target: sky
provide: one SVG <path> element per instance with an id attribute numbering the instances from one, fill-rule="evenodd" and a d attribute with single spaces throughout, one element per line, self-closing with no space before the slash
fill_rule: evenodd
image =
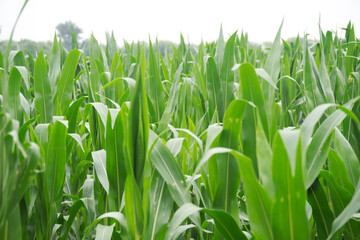
<path id="1" fill-rule="evenodd" d="M 253 42 L 273 41 L 283 18 L 284 24 L 281 37 L 285 39 L 298 35 L 311 34 L 314 38 L 318 38 L 318 24 L 320 19 L 322 29 L 335 31 L 343 35 L 344 31 L 340 29 L 346 26 L 350 19 L 354 24 L 356 36 L 360 31 L 360 0 L 249 0 L 232 1 L 228 0 L 217 1 L 209 0 L 129 0 L 125 1 L 119 0 L 29 0 L 27 5 L 19 21 L 14 34 L 14 40 L 29 39 L 39 41 L 52 40 L 54 35 L 57 24 L 70 20 L 83 29 L 82 39 L 88 38 L 92 32 L 100 42 L 105 43 L 105 33 L 113 31 L 118 43 L 124 39 L 128 41 L 140 41 L 147 40 L 150 34 L 151 39 L 168 40 L 179 43 L 181 32 L 186 40 L 197 45 L 201 41 L 215 41 L 218 36 L 221 23 L 226 37 L 236 31 L 248 32 L 249 40 Z M 0 0 L 0 40 L 5 40 L 9 38 L 13 26 L 24 1 L 20 0 Z"/>

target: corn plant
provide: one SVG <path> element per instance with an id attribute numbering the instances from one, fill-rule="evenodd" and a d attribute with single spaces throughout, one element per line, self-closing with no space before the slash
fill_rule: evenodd
<path id="1" fill-rule="evenodd" d="M 171 52 L 161 54 L 158 41 L 146 43 L 123 43 L 120 48 L 113 34 L 107 34 L 106 44 L 99 44 L 93 35 L 90 41 L 90 56 L 85 55 L 78 44 L 74 33 L 71 49 L 66 49 L 55 34 L 51 53 L 46 56 L 42 50 L 34 56 L 21 51 L 0 52 L 1 105 L 0 110 L 0 239 L 274 239 L 360 239 L 359 211 L 360 207 L 360 124 L 359 43 L 351 22 L 344 29 L 346 38 L 340 38 L 338 33 L 323 31 L 319 25 L 319 40 L 310 40 L 305 36 L 287 40 L 281 38 L 282 22 L 270 48 L 250 42 L 246 33 L 234 32 L 227 40 L 221 28 L 217 42 L 203 42 L 195 47 L 180 37 L 180 44 L 174 45 Z"/>

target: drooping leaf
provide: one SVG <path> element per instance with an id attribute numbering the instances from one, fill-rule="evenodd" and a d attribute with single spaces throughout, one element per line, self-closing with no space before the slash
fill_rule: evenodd
<path id="1" fill-rule="evenodd" d="M 97 151 L 93 151 L 91 154 L 93 159 L 96 173 L 97 177 L 98 177 L 101 184 L 107 193 L 108 195 L 109 191 L 109 182 L 106 170 L 106 151 L 102 149 L 102 150 Z"/>

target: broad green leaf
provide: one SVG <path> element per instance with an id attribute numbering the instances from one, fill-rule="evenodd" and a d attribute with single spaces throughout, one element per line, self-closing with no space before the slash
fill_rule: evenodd
<path id="1" fill-rule="evenodd" d="M 220 72 L 220 67 L 221 69 L 224 53 L 225 45 L 223 33 L 222 24 L 220 27 L 220 31 L 218 39 L 216 45 L 216 49 L 214 57 L 215 61 L 217 65 L 217 71 Z"/>
<path id="2" fill-rule="evenodd" d="M 49 123 L 52 121 L 53 107 L 52 101 L 53 99 L 52 92 L 47 72 L 47 69 L 43 52 L 42 49 L 39 54 L 35 63 L 34 83 L 35 97 L 35 105 L 36 113 L 39 117 L 38 118 L 39 123 Z"/>
<path id="3" fill-rule="evenodd" d="M 130 95 L 131 98 L 133 96 L 133 92 L 136 84 L 136 81 L 134 79 L 126 77 L 119 77 L 121 78 L 117 78 L 106 84 L 103 87 L 100 91 L 102 91 L 113 85 L 121 82 L 124 81 L 127 83 L 129 89 Z"/>
<path id="4" fill-rule="evenodd" d="M 155 109 L 155 115 L 152 120 L 156 122 L 160 122 L 162 114 L 163 114 L 165 107 L 165 92 L 164 92 L 160 77 L 158 65 L 155 53 L 150 38 L 149 40 L 149 77 L 146 81 L 146 85 L 148 90 L 147 92 Z"/>
<path id="5" fill-rule="evenodd" d="M 330 149 L 328 157 L 328 163 L 330 172 L 332 173 L 337 183 L 342 187 L 346 189 L 352 194 L 354 193 L 355 189 L 354 185 L 353 185 L 348 176 L 346 172 L 344 164 L 342 160 L 334 150 Z"/>
<path id="6" fill-rule="evenodd" d="M 176 230 L 184 220 L 192 215 L 196 215 L 201 209 L 201 208 L 191 203 L 185 203 L 177 210 L 172 218 L 171 222 L 170 222 L 168 231 L 166 236 L 165 239 L 174 239 L 174 234 Z"/>
<path id="7" fill-rule="evenodd" d="M 51 87 L 51 89 L 56 89 L 56 84 L 60 73 L 61 57 L 59 44 L 56 34 L 54 34 L 53 44 L 52 47 L 51 52 L 49 56 L 49 80 Z"/>
<path id="8" fill-rule="evenodd" d="M 339 130 L 338 128 L 335 128 L 334 145 L 336 151 L 339 156 L 343 161 L 344 162 L 347 173 L 352 182 L 355 187 L 358 182 L 360 177 L 360 166 L 358 158 L 355 153 L 349 142 L 346 139 Z"/>
<path id="9" fill-rule="evenodd" d="M 154 172 L 151 178 L 150 189 L 150 213 L 149 220 L 150 218 L 148 229 L 145 235 L 144 239 L 151 239 L 149 240 L 159 239 L 164 236 L 161 236 L 162 232 L 167 228 L 167 224 L 169 223 L 172 206 L 172 199 L 165 181 L 161 177 L 157 171 Z"/>
<path id="10" fill-rule="evenodd" d="M 342 107 L 330 115 L 320 126 L 316 131 L 310 143 L 307 148 L 306 153 L 306 158 L 307 180 L 307 188 L 311 186 L 311 185 L 318 175 L 320 171 L 323 166 L 327 156 L 327 152 L 330 147 L 333 129 L 342 122 L 345 117 L 347 116 L 347 112 L 343 112 Z M 355 102 L 360 98 L 354 98 L 344 105 L 344 109 L 351 109 Z"/>
<path id="11" fill-rule="evenodd" d="M 89 95 L 89 100 L 95 101 L 99 101 L 100 99 L 98 95 L 96 95 L 96 94 L 100 88 L 100 80 L 99 82 L 100 77 L 100 73 L 98 67 L 96 63 L 96 56 L 97 58 L 100 53 L 99 52 L 99 47 L 97 42 L 93 35 L 92 34 L 90 41 L 90 47 L 91 51 L 90 60 L 89 89 L 90 90 Z"/>
<path id="12" fill-rule="evenodd" d="M 109 225 L 111 226 L 106 226 L 99 224 L 98 224 L 96 228 L 96 235 L 95 240 L 111 240 L 115 224 Z"/>
<path id="13" fill-rule="evenodd" d="M 67 239 L 69 233 L 71 228 L 72 224 L 81 208 L 85 206 L 84 205 L 83 201 L 79 200 L 75 201 L 71 208 L 69 213 L 69 217 L 66 222 L 65 225 L 65 230 L 60 239 L 60 240 L 64 240 Z"/>
<path id="14" fill-rule="evenodd" d="M 56 110 L 57 115 L 61 115 L 65 113 L 71 103 L 73 90 L 73 84 L 76 70 L 80 55 L 80 51 L 76 49 L 72 49 L 74 50 L 71 50 L 66 59 L 64 65 L 62 69 L 61 76 L 57 87 L 54 104 L 55 102 L 57 110 L 57 112 Z"/>
<path id="15" fill-rule="evenodd" d="M 69 136 L 76 141 L 78 145 L 79 145 L 83 152 L 85 152 L 84 148 L 83 147 L 81 136 L 79 134 L 69 133 L 68 132 L 68 136 Z"/>
<path id="16" fill-rule="evenodd" d="M 109 194 L 110 208 L 115 211 L 120 208 L 120 203 L 124 190 L 125 183 L 126 177 L 125 154 L 122 150 L 124 145 L 125 133 L 122 116 L 122 114 L 118 113 L 114 121 L 110 116 L 110 111 L 107 118 L 106 137 L 106 144 L 105 146 L 107 158 L 106 165 L 106 170 L 109 181 Z"/>
<path id="17" fill-rule="evenodd" d="M 315 107 L 323 103 L 323 99 L 318 90 L 311 64 L 311 60 L 313 58 L 309 49 L 307 38 L 304 42 L 303 52 L 304 58 L 304 71 L 303 78 L 305 90 L 304 88 L 304 94 L 306 98 L 307 105 L 306 108 L 308 112 L 312 111 Z"/>
<path id="18" fill-rule="evenodd" d="M 322 88 L 322 90 L 324 93 L 324 99 L 329 103 L 333 103 L 335 102 L 333 90 L 332 89 L 327 67 L 325 63 L 325 56 L 322 49 L 320 56 L 321 60 L 320 61 L 320 74 L 319 72 L 320 77 L 319 81 Z"/>
<path id="19" fill-rule="evenodd" d="M 23 111 L 20 102 L 20 86 L 22 77 L 20 72 L 19 72 L 18 68 L 14 67 L 13 67 L 10 72 L 8 81 L 8 89 L 7 98 L 5 102 L 5 107 L 6 111 L 10 114 L 11 117 L 21 122 L 19 123 L 22 123 L 23 119 Z"/>
<path id="20" fill-rule="evenodd" d="M 334 219 L 334 215 L 330 208 L 326 194 L 323 188 L 318 180 L 315 181 L 308 190 L 308 201 L 311 205 L 314 219 L 315 220 L 317 233 L 319 240 L 323 240 L 327 238 L 330 234 L 331 229 L 331 225 Z"/>
<path id="21" fill-rule="evenodd" d="M 123 214 L 119 212 L 108 212 L 101 215 L 86 228 L 84 232 L 85 232 L 83 238 L 81 239 L 85 240 L 88 235 L 93 228 L 101 221 L 108 218 L 108 219 L 112 219 L 116 221 L 119 225 L 123 227 L 123 231 L 127 229 L 127 226 L 125 218 Z"/>
<path id="22" fill-rule="evenodd" d="M 301 137 L 303 153 L 304 155 L 311 141 L 311 137 L 313 133 L 315 127 L 321 117 L 329 107 L 334 106 L 333 104 L 323 104 L 319 106 L 318 106 L 308 115 L 304 121 L 301 126 Z"/>
<path id="23" fill-rule="evenodd" d="M 270 140 L 270 131 L 266 109 L 264 98 L 261 90 L 259 81 L 256 74 L 253 66 L 247 63 L 246 63 L 239 66 L 240 84 L 240 90 L 242 98 L 256 105 L 256 109 L 253 109 L 252 106 L 247 106 L 244 114 L 242 134 L 243 147 L 243 151 L 245 155 L 249 156 L 252 160 L 254 165 L 256 176 L 258 173 L 257 159 L 256 152 L 256 112 L 258 113 L 264 131 L 267 139 Z"/>
<path id="24" fill-rule="evenodd" d="M 141 239 L 141 235 L 143 230 L 143 211 L 142 204 L 140 196 L 140 192 L 137 184 L 133 175 L 129 174 L 126 179 L 125 186 L 125 214 L 129 233 L 132 238 L 136 240 Z"/>
<path id="25" fill-rule="evenodd" d="M 225 46 L 223 59 L 221 67 L 220 75 L 221 87 L 223 93 L 224 99 L 224 108 L 226 109 L 231 102 L 234 98 L 234 72 L 231 70 L 234 64 L 235 56 L 234 57 L 235 49 L 235 39 L 237 35 L 236 31 L 227 41 Z"/>
<path id="26" fill-rule="evenodd" d="M 209 105 L 209 116 L 211 120 L 212 119 L 214 114 L 215 113 L 219 114 L 217 116 L 218 122 L 222 122 L 224 111 L 225 106 L 224 105 L 223 96 L 220 79 L 217 71 L 216 64 L 213 58 L 209 57 L 206 64 L 206 80 L 207 86 L 206 84 L 207 89 Z"/>
<path id="27" fill-rule="evenodd" d="M 265 69 L 261 68 L 256 68 L 258 69 L 255 69 L 256 74 L 262 78 L 271 86 L 275 89 L 277 90 L 278 88 L 276 87 L 276 83 L 277 79 L 274 79 L 274 81 L 268 72 L 267 73 Z"/>
<path id="28" fill-rule="evenodd" d="M 61 190 L 64 182 L 65 173 L 66 157 L 66 142 L 67 128 L 62 122 L 56 121 L 53 126 L 51 130 L 50 138 L 49 143 L 47 154 L 45 162 L 45 169 L 46 185 L 47 193 L 49 197 L 49 202 L 51 203 L 58 199 L 62 192 Z"/>
<path id="29" fill-rule="evenodd" d="M 185 203 L 190 202 L 190 195 L 188 191 L 185 191 L 185 180 L 184 175 L 181 170 L 178 164 L 175 160 L 173 156 L 161 139 L 158 139 L 156 134 L 150 130 L 149 138 L 149 142 L 151 146 L 153 146 L 149 156 L 151 161 L 159 173 L 168 185 L 169 186 L 169 190 L 174 200 L 179 207 Z"/>
<path id="30" fill-rule="evenodd" d="M 72 103 L 71 104 L 67 110 L 65 114 L 67 121 L 68 119 L 69 125 L 68 132 L 70 133 L 74 133 L 76 129 L 77 123 L 77 118 L 80 106 L 82 104 L 85 99 L 85 97 L 82 97 Z"/>
<path id="31" fill-rule="evenodd" d="M 270 51 L 265 64 L 265 68 L 266 72 L 270 75 L 273 82 L 274 83 L 276 83 L 278 75 L 280 71 L 280 67 L 281 47 L 281 32 L 283 24 L 283 19 L 282 21 L 278 31 L 273 43 Z"/>
<path id="32" fill-rule="evenodd" d="M 191 202 L 190 193 L 186 188 L 184 175 L 181 170 L 178 164 L 175 160 L 173 156 L 161 139 L 158 139 L 156 134 L 150 130 L 149 140 L 151 148 L 152 149 L 149 156 L 150 160 L 166 183 L 167 183 L 169 191 L 173 199 L 178 206 L 182 206 L 183 204 Z M 194 215 L 190 218 L 196 225 L 200 225 L 199 215 Z"/>
<path id="33" fill-rule="evenodd" d="M 241 230 L 236 222 L 231 215 L 226 212 L 220 210 L 206 209 L 201 210 L 211 216 L 214 220 L 215 224 L 215 227 L 219 230 L 221 234 L 225 239 L 240 240 L 246 240 L 248 239 L 245 235 Z"/>
<path id="34" fill-rule="evenodd" d="M 88 103 L 86 106 L 86 108 L 90 108 L 91 105 L 95 110 L 96 110 L 100 117 L 101 121 L 104 126 L 106 126 L 107 119 L 108 107 L 104 104 L 100 102 L 95 102 L 91 103 Z M 83 115 L 86 116 L 86 114 Z M 85 110 L 86 112 L 86 109 Z"/>
<path id="35" fill-rule="evenodd" d="M 331 232 L 327 239 L 330 239 L 344 226 L 343 232 L 346 237 L 350 239 L 355 239 L 355 236 L 359 236 L 359 229 L 360 223 L 355 221 L 350 220 L 353 213 L 357 212 L 359 208 L 359 192 L 358 187 L 353 196 L 344 188 L 338 185 L 332 173 L 327 171 L 322 171 L 321 176 L 325 179 L 330 192 L 336 218 L 335 219 L 332 224 Z"/>
<path id="36" fill-rule="evenodd" d="M 260 117 L 261 122 L 267 138 L 269 138 L 269 127 L 268 120 L 265 103 L 264 99 L 256 73 L 254 67 L 247 63 L 244 63 L 239 68 L 240 78 L 242 97 L 244 99 L 255 104 Z"/>
<path id="37" fill-rule="evenodd" d="M 271 78 L 272 84 L 267 81 L 262 81 L 262 89 L 264 97 L 265 103 L 267 107 L 266 109 L 270 117 L 271 116 L 272 116 L 271 108 L 274 101 L 274 89 L 275 91 L 274 85 L 276 84 L 280 70 L 281 47 L 281 32 L 283 24 L 283 21 L 282 21 L 274 41 L 271 47 L 271 49 L 265 63 L 264 70 L 269 74 Z M 264 128 L 266 129 L 265 126 L 264 124 Z"/>
<path id="38" fill-rule="evenodd" d="M 260 121 L 259 121 L 256 127 L 256 151 L 257 161 L 259 172 L 259 180 L 260 178 L 262 184 L 267 191 L 271 198 L 274 194 L 274 188 L 272 178 L 272 164 L 273 152 L 264 132 Z"/>
<path id="39" fill-rule="evenodd" d="M 16 205 L 6 221 L 3 227 L 0 226 L 0 238 L 4 240 L 21 240 L 22 238 L 21 231 L 22 233 L 22 227 L 21 223 L 20 210 L 19 205 Z"/>
<path id="40" fill-rule="evenodd" d="M 184 65 L 180 64 L 174 75 L 173 83 L 170 89 L 169 96 L 165 109 L 159 124 L 158 131 L 157 133 L 159 134 L 166 129 L 168 125 L 170 122 L 171 117 L 176 106 L 176 100 L 178 97 L 179 91 L 180 77 L 182 72 L 183 66 Z"/>
<path id="41" fill-rule="evenodd" d="M 45 171 L 44 175 L 45 179 L 45 194 L 47 214 L 49 220 L 48 224 L 50 230 L 55 223 L 57 212 L 59 208 L 62 198 L 63 189 L 65 177 L 66 153 L 66 144 L 67 128 L 62 122 L 56 121 L 52 127 L 49 142 L 47 153 L 45 161 Z"/>
<path id="42" fill-rule="evenodd" d="M 147 103 L 147 99 L 145 89 L 145 50 L 143 49 L 141 53 L 140 68 L 138 74 L 138 79 L 135 88 L 134 96 L 132 100 L 129 115 L 129 130 L 127 146 L 128 146 L 129 158 L 130 162 L 128 164 L 127 169 L 132 172 L 134 176 L 139 187 L 142 188 L 140 183 L 142 178 L 145 161 L 147 154 L 147 148 L 149 136 L 149 120 Z"/>
<path id="43" fill-rule="evenodd" d="M 253 235 L 256 239 L 276 239 L 274 232 L 271 225 L 271 212 L 272 202 L 268 194 L 258 181 L 254 171 L 253 165 L 251 159 L 239 153 L 231 153 L 236 157 L 239 163 L 242 178 L 247 201 L 246 200 L 247 211 Z"/>
<path id="44" fill-rule="evenodd" d="M 95 151 L 91 152 L 94 163 L 96 174 L 101 184 L 107 193 L 108 195 L 109 193 L 109 182 L 106 170 L 106 151 L 102 149 L 103 150 Z"/>
<path id="45" fill-rule="evenodd" d="M 281 134 L 281 131 L 275 138 L 273 149 L 273 156 L 272 167 L 273 181 L 275 193 L 275 198 L 272 210 L 272 224 L 275 236 L 280 239 L 308 239 L 310 235 L 306 213 L 306 198 L 305 185 L 303 180 L 301 152 L 301 148 L 297 148 L 299 142 L 299 138 L 290 141 L 289 135 L 285 133 Z M 295 146 L 292 151 L 283 143 L 286 141 Z M 288 153 L 295 153 L 295 159 L 296 163 L 292 166 L 291 162 L 291 154 Z M 292 167 L 295 169 L 295 174 L 293 175 Z"/>
<path id="46" fill-rule="evenodd" d="M 214 207 L 229 213 L 237 222 L 239 213 L 238 210 L 237 194 L 240 184 L 240 175 L 238 163 L 234 157 L 228 153 L 226 154 L 221 154 L 217 156 L 218 185 L 213 202 Z M 242 100 L 234 100 L 229 106 L 224 117 L 223 129 L 219 139 L 219 146 L 238 150 L 241 128 L 241 124 L 247 102 Z"/>
<path id="47" fill-rule="evenodd" d="M 167 147 L 170 151 L 173 154 L 174 158 L 178 155 L 182 148 L 183 144 L 185 138 L 173 138 L 168 141 L 167 141 L 166 145 Z"/>

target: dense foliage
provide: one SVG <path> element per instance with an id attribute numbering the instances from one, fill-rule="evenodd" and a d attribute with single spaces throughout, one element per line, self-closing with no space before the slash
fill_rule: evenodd
<path id="1" fill-rule="evenodd" d="M 0 239 L 273 239 L 359 239 L 360 235 L 360 167 L 359 96 L 360 46 L 354 32 L 354 28 L 349 22 L 344 40 L 333 33 L 320 30 L 320 40 L 314 41 L 297 38 L 292 41 L 281 40 L 281 26 L 270 49 L 249 44 L 247 35 L 234 33 L 226 42 L 221 31 L 217 42 L 202 44 L 196 49 L 187 45 L 181 35 L 181 43 L 165 55 L 149 40 L 148 52 L 142 44 L 124 43 L 124 48 L 120 50 L 113 36 L 108 35 L 106 46 L 100 46 L 93 36 L 90 41 L 90 56 L 77 49 L 77 40 L 73 34 L 73 49 L 67 51 L 55 36 L 50 54 L 45 55 L 42 50 L 34 56 L 19 50 L 0 54 L 1 107 L 0 120 Z"/>

